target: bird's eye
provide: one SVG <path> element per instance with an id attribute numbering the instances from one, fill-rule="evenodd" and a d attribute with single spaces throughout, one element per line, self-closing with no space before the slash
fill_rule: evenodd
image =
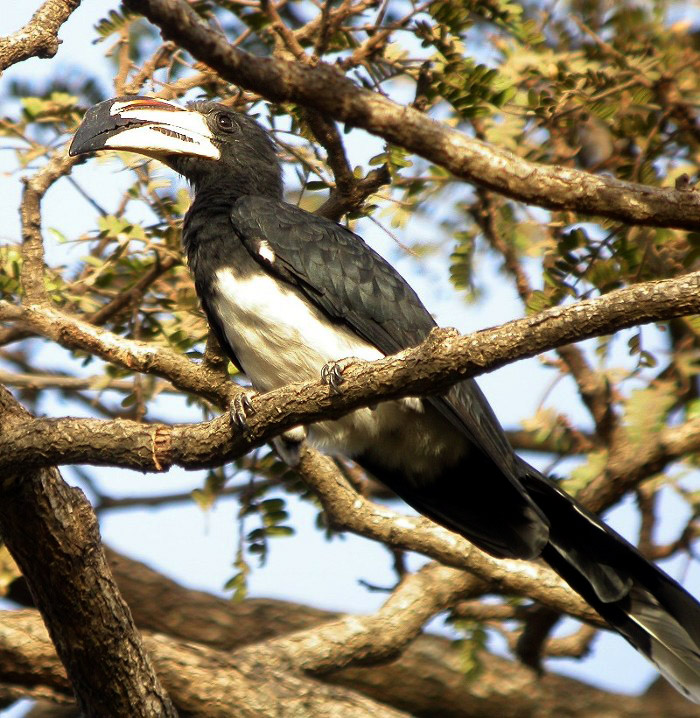
<path id="1" fill-rule="evenodd" d="M 225 113 L 218 113 L 216 116 L 217 127 L 225 131 L 232 131 L 234 128 L 234 122 L 232 118 L 229 114 Z"/>

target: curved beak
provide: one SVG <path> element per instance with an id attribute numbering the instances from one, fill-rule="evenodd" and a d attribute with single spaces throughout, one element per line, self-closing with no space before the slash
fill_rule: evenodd
<path id="1" fill-rule="evenodd" d="M 73 156 L 90 153 L 104 149 L 132 151 L 161 160 L 171 155 L 188 155 L 218 160 L 221 152 L 212 142 L 212 134 L 202 113 L 159 99 L 133 96 L 115 98 L 101 102 L 88 110 L 71 143 L 69 154 Z"/>

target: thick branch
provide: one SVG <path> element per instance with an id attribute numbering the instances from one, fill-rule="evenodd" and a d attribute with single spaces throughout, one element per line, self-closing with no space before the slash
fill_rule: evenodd
<path id="1" fill-rule="evenodd" d="M 299 718 L 303 716 L 318 718 L 409 718 L 409 714 L 368 698 L 352 690 L 327 684 L 265 664 L 253 656 L 247 657 L 216 651 L 199 645 L 175 641 L 163 635 L 146 637 L 146 644 L 153 655 L 159 673 L 173 698 L 182 709 L 207 718 Z"/>
<path id="2" fill-rule="evenodd" d="M 291 385 L 252 399 L 253 414 L 249 418 L 248 432 L 233 432 L 227 416 L 196 425 L 170 425 L 88 419 L 31 419 L 5 434 L 0 442 L 0 468 L 14 465 L 43 466 L 60 463 L 112 464 L 147 471 L 162 471 L 175 464 L 191 469 L 219 465 L 243 454 L 290 427 L 342 415 L 352 409 L 382 400 L 442 391 L 455 382 L 568 343 L 610 333 L 634 325 L 700 311 L 699 272 L 676 279 L 644 283 L 565 307 L 556 307 L 539 314 L 462 337 L 452 330 L 436 330 L 424 344 L 383 360 L 350 366 L 344 373 L 344 382 L 338 395 L 321 382 Z M 192 363 L 173 352 L 138 342 L 130 341 L 68 317 L 55 310 L 33 306 L 21 309 L 0 301 L 0 318 L 4 309 L 30 323 L 35 330 L 71 348 L 82 348 L 134 370 L 151 371 L 171 380 L 176 386 L 224 403 L 236 389 L 221 382 L 221 376 Z M 649 463 L 667 460 L 660 434 L 658 444 L 644 446 Z M 216 380 L 216 386 L 207 385 L 207 378 Z"/>
<path id="3" fill-rule="evenodd" d="M 398 601 L 404 592 L 389 600 L 384 615 L 389 621 L 394 613 L 393 629 L 385 639 L 383 619 L 377 616 L 343 618 L 337 614 L 293 603 L 269 599 L 251 599 L 241 602 L 233 602 L 201 591 L 189 590 L 138 562 L 107 550 L 112 570 L 139 628 L 228 651 L 255 643 L 260 645 L 250 648 L 266 652 L 268 644 L 288 641 L 284 634 L 296 634 L 300 638 L 293 643 L 300 646 L 312 643 L 313 626 L 325 632 L 336 623 L 359 645 L 352 629 L 362 626 L 373 632 L 374 643 L 384 650 L 391 645 L 396 649 L 433 610 L 439 608 L 443 596 L 420 590 L 433 587 L 435 582 L 422 575 L 414 577 L 406 590 L 411 592 L 407 597 L 417 599 L 421 616 L 405 615 L 400 621 Z M 420 715 L 451 715 L 455 718 L 469 718 L 472 714 L 467 708 L 473 700 L 471 684 L 465 680 L 456 652 L 449 639 L 422 635 L 404 649 L 398 660 L 366 668 L 354 668 L 323 675 L 321 680 L 341 683 L 384 702 Z M 26 604 L 22 580 L 13 583 L 9 598 Z M 459 581 L 477 582 L 462 572 L 441 568 L 438 573 L 448 572 L 446 579 L 449 588 L 451 574 Z M 298 660 L 287 658 L 286 663 L 306 667 Z M 289 656 L 283 644 L 275 652 Z M 321 644 L 317 642 L 310 647 L 317 654 Z M 0 662 L 0 683 L 5 673 Z M 346 647 L 340 645 L 341 656 Z"/>
<path id="4" fill-rule="evenodd" d="M 482 669 L 477 679 L 471 680 L 464 676 L 459 652 L 444 638 L 423 636 L 417 649 L 410 649 L 413 663 L 400 661 L 376 667 L 351 669 L 323 677 L 355 690 L 359 688 L 384 702 L 388 688 L 392 702 L 413 715 L 438 715 L 453 718 L 559 718 L 563 715 L 622 718 L 697 718 L 697 708 L 672 691 L 654 690 L 639 698 L 612 694 L 568 678 L 550 674 L 536 681 L 531 670 L 510 661 L 486 654 L 481 655 Z M 0 621 L 0 679 L 8 682 L 10 674 L 25 687 L 24 695 L 44 693 L 58 698 L 67 691 L 67 684 L 47 636 L 36 614 L 31 611 L 4 612 Z M 188 702 L 199 701 L 200 707 L 213 693 L 207 684 L 211 680 L 214 690 L 225 684 L 235 687 L 232 695 L 224 696 L 223 711 L 250 677 L 247 670 L 228 670 L 230 654 L 209 651 L 201 645 L 181 644 L 161 637 L 147 642 L 164 676 L 173 674 Z M 322 687 L 321 684 L 300 679 L 295 686 L 281 673 L 272 673 L 281 676 L 283 687 Z M 215 634 L 218 618 L 227 610 L 221 605 L 210 618 L 207 635 Z M 370 703 L 377 717 L 386 715 L 384 706 Z M 269 687 L 262 677 L 253 687 L 259 693 Z M 210 672 L 212 658 L 220 660 Z M 236 605 L 227 603 L 233 613 L 239 609 Z M 416 666 L 422 666 L 422 673 L 416 674 Z M 167 685 L 174 694 L 180 689 Z M 203 657 L 192 665 L 198 654 Z M 232 711 L 229 716 L 242 715 Z M 298 715 L 318 715 L 307 712 Z"/>
<path id="5" fill-rule="evenodd" d="M 145 652 L 128 608 L 121 597 L 111 575 L 100 541 L 96 518 L 82 492 L 66 486 L 55 467 L 33 471 L 5 472 L 0 487 L 0 531 L 9 550 L 26 579 L 35 602 L 40 611 L 67 672 L 81 709 L 87 718 L 121 718 L 126 715 L 145 718 L 176 717 L 176 712 L 161 685 Z M 0 425 L 4 429 L 24 420 L 25 414 L 3 388 L 0 394 Z"/>
<path id="6" fill-rule="evenodd" d="M 165 38 L 176 42 L 199 60 L 218 71 L 226 80 L 255 91 L 275 102 L 295 102 L 353 126 L 359 127 L 406 148 L 451 171 L 455 176 L 527 203 L 553 209 L 564 209 L 612 218 L 626 223 L 695 229 L 700 225 L 700 192 L 655 188 L 557 166 L 551 167 L 531 162 L 475 139 L 432 120 L 413 108 L 399 105 L 380 94 L 360 88 L 325 62 L 311 68 L 307 64 L 276 58 L 255 57 L 231 45 L 227 39 L 202 21 L 188 3 L 178 0 L 125 0 L 125 5 L 135 12 L 142 13 L 159 26 Z"/>
<path id="7" fill-rule="evenodd" d="M 163 635 L 146 635 L 144 640 L 157 665 L 159 674 L 179 708 L 193 714 L 210 718 L 297 718 L 302 715 L 323 718 L 408 718 L 408 714 L 378 703 L 344 688 L 329 685 L 245 658 L 239 659 L 230 654 L 199 645 L 177 641 Z M 4 674 L 11 673 L 27 682 L 29 677 L 47 683 L 54 688 L 65 690 L 65 682 L 48 636 L 42 631 L 38 618 L 32 611 L 5 612 L 0 625 L 0 670 Z M 113 715 L 123 718 L 141 715 L 126 705 L 120 712 L 107 711 L 87 714 L 101 717 Z M 156 709 L 144 714 L 151 718 L 162 715 Z M 44 668 L 39 677 L 34 673 L 36 664 Z"/>
<path id="8" fill-rule="evenodd" d="M 417 573 L 407 575 L 378 612 L 370 616 L 346 616 L 330 622 L 241 651 L 238 655 L 249 655 L 270 665 L 275 662 L 309 672 L 323 673 L 359 664 L 383 661 L 398 655 L 405 646 L 418 635 L 425 623 L 460 597 L 476 596 L 485 592 L 487 584 L 464 572 L 436 564 L 430 564 Z"/>

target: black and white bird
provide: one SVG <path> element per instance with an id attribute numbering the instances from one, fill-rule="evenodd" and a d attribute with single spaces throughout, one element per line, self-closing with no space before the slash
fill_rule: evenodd
<path id="1" fill-rule="evenodd" d="M 247 375 L 256 391 L 265 392 L 292 382 L 316 379 L 347 357 L 374 360 L 420 343 L 436 325 L 414 291 L 396 270 L 356 235 L 339 224 L 284 202 L 280 164 L 268 133 L 252 119 L 214 102 L 193 102 L 185 108 L 154 98 L 124 97 L 105 101 L 88 110 L 69 151 L 74 156 L 101 150 L 129 150 L 163 162 L 188 179 L 195 189 L 194 201 L 184 220 L 183 243 L 198 294 L 212 330 L 234 364 Z M 463 536 L 493 556 L 526 559 L 542 558 L 688 698 L 700 703 L 700 604 L 677 583 L 645 558 L 634 547 L 515 454 L 476 382 L 457 383 L 446 395 L 387 402 L 308 427 L 308 438 L 320 448 L 348 455 L 421 513 Z M 339 377 L 331 370 L 331 383 Z"/>

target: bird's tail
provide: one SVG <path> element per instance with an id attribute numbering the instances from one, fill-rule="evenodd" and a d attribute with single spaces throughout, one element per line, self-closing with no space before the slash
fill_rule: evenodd
<path id="1" fill-rule="evenodd" d="M 662 675 L 690 700 L 700 704 L 700 604 L 674 580 L 642 556 L 637 549 L 547 479 L 523 462 L 523 484 L 550 524 L 549 542 L 542 552 L 542 558 L 559 574 L 615 629 L 654 663 Z"/>

